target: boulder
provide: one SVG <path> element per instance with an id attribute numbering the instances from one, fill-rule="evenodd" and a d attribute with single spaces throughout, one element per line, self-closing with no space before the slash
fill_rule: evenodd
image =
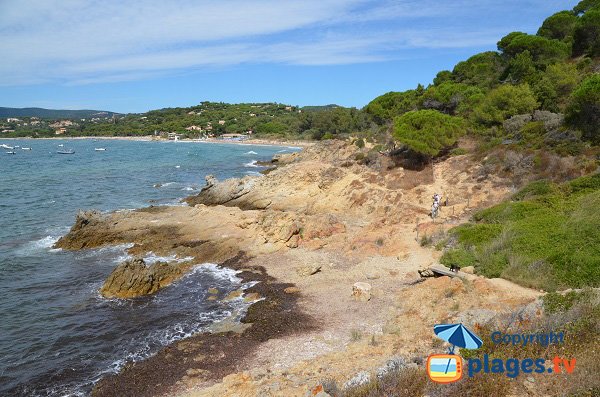
<path id="1" fill-rule="evenodd" d="M 358 282 L 353 285 L 352 292 L 352 296 L 354 300 L 361 301 L 365 302 L 370 300 L 371 298 L 371 290 L 372 288 L 370 284 L 363 282 Z"/>
<path id="2" fill-rule="evenodd" d="M 187 266 L 179 264 L 171 264 L 164 262 L 157 262 L 149 266 L 145 262 L 142 258 L 135 258 L 123 262 L 117 266 L 109 276 L 100 290 L 101 295 L 107 298 L 131 298 L 151 294 L 156 292 L 182 276 L 187 269 Z"/>

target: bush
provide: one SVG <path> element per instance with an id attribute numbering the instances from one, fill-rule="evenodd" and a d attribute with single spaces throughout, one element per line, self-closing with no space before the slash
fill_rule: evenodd
<path id="1" fill-rule="evenodd" d="M 516 86 L 505 84 L 491 91 L 484 97 L 482 101 L 474 110 L 474 115 L 475 121 L 483 125 L 491 126 L 500 124 L 505 120 L 515 115 L 528 113 L 532 113 L 538 106 L 538 104 L 533 93 L 527 84 Z"/>

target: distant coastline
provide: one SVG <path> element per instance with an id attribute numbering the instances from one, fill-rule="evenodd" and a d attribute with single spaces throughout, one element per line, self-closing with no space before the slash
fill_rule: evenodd
<path id="1" fill-rule="evenodd" d="M 208 143 L 231 144 L 243 145 L 262 146 L 289 146 L 306 147 L 311 146 L 315 143 L 311 141 L 304 141 L 292 140 L 284 141 L 265 139 L 249 139 L 242 141 L 223 140 L 211 138 L 203 140 L 184 139 L 177 141 L 177 143 Z M 57 137 L 43 137 L 39 138 L 25 137 L 2 137 L 0 140 L 70 140 L 115 140 L 168 142 L 176 142 L 164 139 L 157 139 L 151 135 L 146 136 L 103 136 Z"/>

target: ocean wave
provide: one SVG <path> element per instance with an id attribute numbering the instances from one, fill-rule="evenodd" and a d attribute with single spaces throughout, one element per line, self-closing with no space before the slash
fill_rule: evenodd
<path id="1" fill-rule="evenodd" d="M 262 176 L 260 177 L 265 176 L 259 172 L 255 171 L 248 171 L 244 173 L 247 175 L 254 176 Z"/>
<path id="2" fill-rule="evenodd" d="M 253 151 L 249 151 L 244 154 L 252 155 L 256 155 L 257 153 Z"/>
<path id="3" fill-rule="evenodd" d="M 257 168 L 258 168 L 261 166 L 257 164 L 257 160 L 252 160 L 251 162 L 244 164 L 244 167 Z"/>
<path id="4" fill-rule="evenodd" d="M 195 187 L 188 186 L 180 190 L 185 191 L 194 191 L 198 189 Z"/>
<path id="5" fill-rule="evenodd" d="M 38 240 L 30 241 L 22 245 L 16 252 L 19 256 L 28 256 L 37 253 L 45 251 L 52 252 L 57 252 L 62 249 L 52 249 L 52 247 L 60 238 L 62 234 L 58 235 L 52 234 L 39 239 Z"/>

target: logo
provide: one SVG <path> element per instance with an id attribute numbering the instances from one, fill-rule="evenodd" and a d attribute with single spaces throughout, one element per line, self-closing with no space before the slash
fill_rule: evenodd
<path id="1" fill-rule="evenodd" d="M 434 326 L 434 333 L 440 338 L 450 343 L 452 347 L 448 349 L 448 354 L 429 355 L 426 367 L 429 378 L 436 383 L 450 383 L 455 382 L 461 379 L 463 374 L 463 361 L 461 357 L 454 354 L 455 346 L 468 349 L 476 349 L 482 346 L 483 342 L 479 337 L 462 324 L 443 324 Z"/>
<path id="2" fill-rule="evenodd" d="M 448 355 L 441 354 L 437 355 L 430 355 L 428 358 L 426 367 L 429 378 L 436 383 L 450 383 L 458 381 L 462 378 L 462 371 L 463 365 L 461 356 L 455 355 Z"/>
<path id="3" fill-rule="evenodd" d="M 474 333 L 462 324 L 443 324 L 434 326 L 434 332 L 437 336 L 451 345 L 446 354 L 433 354 L 428 357 L 426 367 L 429 378 L 436 383 L 450 383 L 459 381 L 465 372 L 470 378 L 480 373 L 485 374 L 490 373 L 503 374 L 510 378 L 516 378 L 520 373 L 529 374 L 533 373 L 544 374 L 559 374 L 563 373 L 570 374 L 575 370 L 576 362 L 575 358 L 568 359 L 557 356 L 550 360 L 543 358 L 526 358 L 522 359 L 512 358 L 503 359 L 491 357 L 487 354 L 480 358 L 473 357 L 466 360 L 453 352 L 457 346 L 463 349 L 478 349 L 483 345 L 483 341 Z M 507 334 L 497 331 L 492 333 L 490 338 L 493 345 L 511 345 L 517 347 L 524 347 L 530 344 L 538 344 L 545 347 L 551 344 L 564 344 L 564 332 L 554 333 L 556 332 L 528 334 Z"/>

